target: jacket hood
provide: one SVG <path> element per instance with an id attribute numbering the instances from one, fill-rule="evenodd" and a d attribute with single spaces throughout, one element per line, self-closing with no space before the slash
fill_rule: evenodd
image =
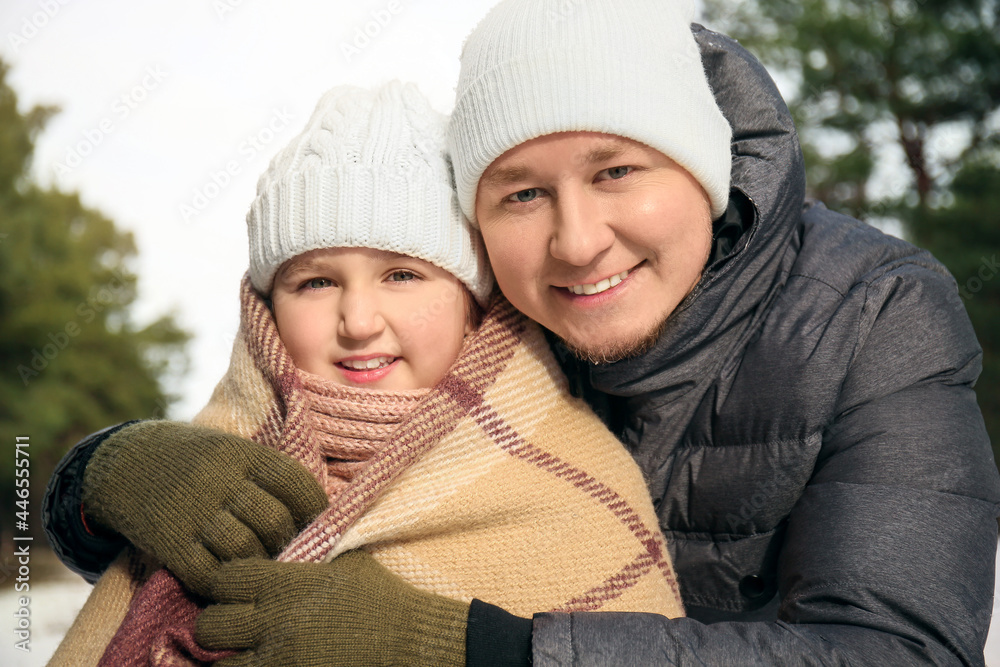
<path id="1" fill-rule="evenodd" d="M 732 39 L 696 25 L 692 28 L 701 51 L 706 72 L 719 106 L 732 128 L 732 176 L 729 208 L 721 224 L 739 224 L 743 231 L 731 248 L 707 267 L 698 285 L 671 316 L 655 348 L 638 357 L 604 365 L 587 365 L 580 369 L 589 373 L 591 386 L 605 393 L 625 397 L 654 394 L 659 404 L 676 400 L 715 375 L 735 348 L 745 346 L 754 327 L 782 285 L 798 245 L 796 235 L 804 202 L 805 176 L 801 151 L 792 118 L 770 75 L 754 56 Z"/>

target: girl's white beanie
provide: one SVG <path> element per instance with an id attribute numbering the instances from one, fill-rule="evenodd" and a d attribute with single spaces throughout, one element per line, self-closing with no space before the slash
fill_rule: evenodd
<path id="1" fill-rule="evenodd" d="M 731 129 L 713 97 L 690 26 L 694 18 L 693 0 L 503 0 L 481 21 L 463 46 L 456 102 L 449 129 L 449 145 L 454 162 L 457 191 L 462 210 L 475 223 L 475 197 L 480 177 L 491 163 L 511 148 L 537 137 L 563 131 L 592 131 L 627 137 L 657 149 L 689 171 L 708 193 L 713 219 L 723 215 L 728 205 L 731 163 Z"/>
<path id="2" fill-rule="evenodd" d="M 373 248 L 417 257 L 448 271 L 461 281 L 482 305 L 492 290 L 492 277 L 478 231 L 471 227 L 458 206 L 446 147 L 447 117 L 434 110 L 414 85 L 394 82 L 374 90 L 343 85 L 324 93 L 304 130 L 275 156 L 258 181 L 256 197 L 247 216 L 252 286 L 264 295 L 270 294 L 277 269 L 287 260 L 311 250 L 335 247 Z"/>

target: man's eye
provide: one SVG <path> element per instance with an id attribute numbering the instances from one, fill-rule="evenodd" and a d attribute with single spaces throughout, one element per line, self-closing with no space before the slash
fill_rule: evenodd
<path id="1" fill-rule="evenodd" d="M 327 287 L 331 285 L 331 281 L 327 279 L 323 278 L 313 278 L 305 282 L 306 286 L 311 289 L 321 289 Z"/>
<path id="2" fill-rule="evenodd" d="M 393 272 L 390 276 L 390 280 L 396 282 L 413 281 L 416 277 L 414 273 L 409 271 L 403 270 L 399 270 Z"/>
<path id="3" fill-rule="evenodd" d="M 524 203 L 529 202 L 535 199 L 539 196 L 539 190 L 535 188 L 520 191 L 510 196 L 510 200 Z"/>
<path id="4" fill-rule="evenodd" d="M 610 178 L 615 180 L 620 179 L 628 174 L 632 171 L 632 167 L 626 166 L 620 166 L 618 167 L 613 167 L 606 170 L 606 172 Z"/>

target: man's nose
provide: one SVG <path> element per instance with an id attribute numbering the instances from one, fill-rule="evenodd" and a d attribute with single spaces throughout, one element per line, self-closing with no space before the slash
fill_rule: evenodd
<path id="1" fill-rule="evenodd" d="M 349 339 L 364 341 L 382 332 L 386 325 L 378 304 L 378 299 L 370 290 L 358 289 L 346 289 L 341 297 L 339 306 L 340 312 L 338 327 L 338 334 Z"/>
<path id="2" fill-rule="evenodd" d="M 582 187 L 566 187 L 559 191 L 553 206 L 554 222 L 552 236 L 550 240 L 550 254 L 555 258 L 574 266 L 586 266 L 592 263 L 596 258 L 613 245 L 615 237 L 614 231 L 608 223 L 603 207 Z"/>

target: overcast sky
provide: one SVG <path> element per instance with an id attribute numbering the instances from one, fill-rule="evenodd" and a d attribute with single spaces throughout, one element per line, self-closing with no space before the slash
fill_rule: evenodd
<path id="1" fill-rule="evenodd" d="M 136 319 L 143 324 L 172 309 L 183 327 L 197 335 L 191 344 L 192 370 L 180 388 L 183 397 L 170 416 L 188 420 L 206 401 L 227 367 L 238 318 L 238 283 L 248 264 L 244 216 L 255 192 L 256 179 L 273 154 L 301 130 L 323 90 L 343 83 L 373 86 L 394 78 L 415 82 L 441 112 L 452 109 L 461 43 L 495 0 L 466 0 L 446 3 L 427 0 L 362 0 L 327 2 L 299 0 L 156 0 L 138 3 L 124 0 L 5 0 L 0 6 L 0 54 L 11 66 L 9 82 L 18 94 L 23 111 L 35 104 L 55 104 L 62 108 L 38 140 L 34 168 L 40 181 L 79 192 L 86 205 L 97 208 L 135 235 L 139 253 L 135 269 L 140 277 Z"/>

